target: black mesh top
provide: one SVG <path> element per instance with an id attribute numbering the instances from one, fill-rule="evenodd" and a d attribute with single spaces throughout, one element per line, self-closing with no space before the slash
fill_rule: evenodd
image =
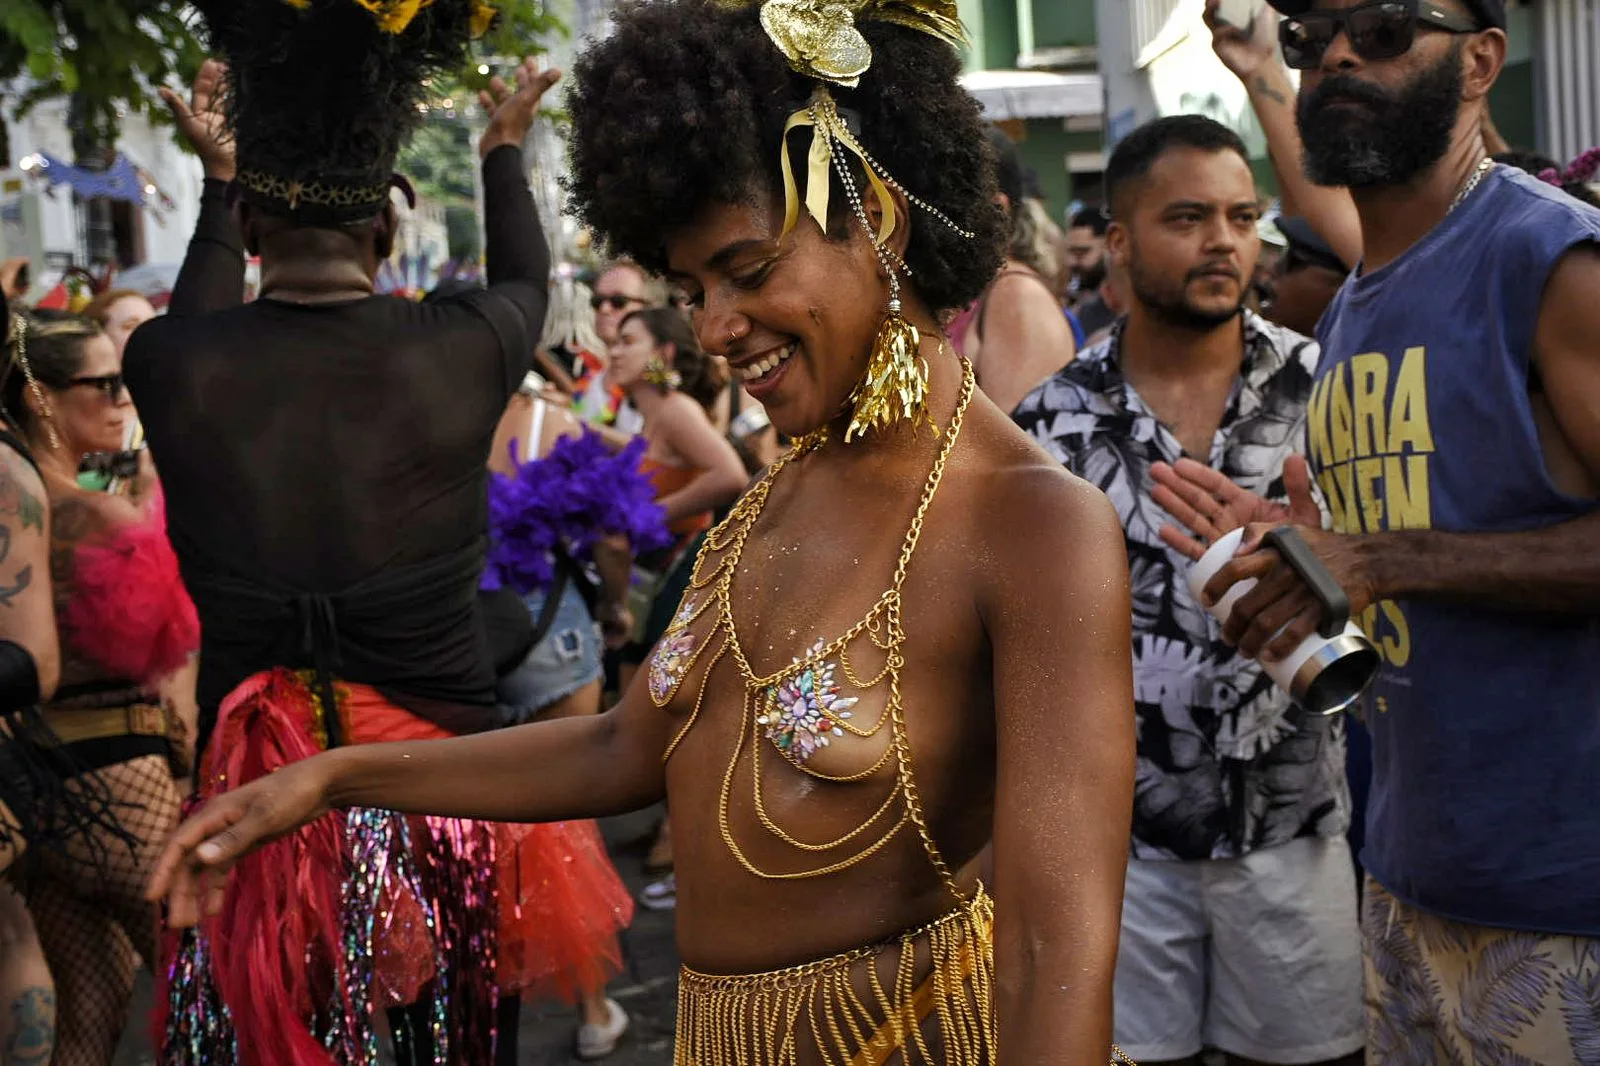
<path id="1" fill-rule="evenodd" d="M 140 327 L 126 348 L 125 373 L 163 480 L 172 542 L 202 622 L 200 741 L 209 737 L 220 701 L 247 676 L 278 665 L 378 686 L 390 699 L 456 733 L 488 727 L 494 680 L 475 594 L 486 548 L 486 462 L 496 422 L 530 364 L 546 307 L 549 255 L 516 147 L 497 148 L 483 163 L 489 288 L 425 305 L 383 295 L 320 306 L 262 300 L 243 305 L 243 252 L 221 182 L 207 182 L 199 221 L 166 316 Z"/>

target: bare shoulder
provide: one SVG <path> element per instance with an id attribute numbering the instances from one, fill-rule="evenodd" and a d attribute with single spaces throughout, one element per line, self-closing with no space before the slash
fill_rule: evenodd
<path id="1" fill-rule="evenodd" d="M 996 410 L 980 419 L 978 438 L 978 469 L 974 478 L 974 514 L 980 524 L 974 533 L 985 546 L 991 547 L 990 557 L 1007 562 L 1006 571 L 1011 574 L 1036 564 L 1056 566 L 1065 561 L 1077 567 L 1125 567 L 1125 548 L 1120 521 L 1108 498 L 1097 487 L 1075 475 Z"/>
<path id="2" fill-rule="evenodd" d="M 1600 303 L 1594 299 L 1594 293 L 1600 285 L 1600 244 L 1590 241 L 1574 245 L 1557 262 L 1551 272 L 1545 288 L 1540 317 L 1540 328 L 1554 327 L 1558 330 L 1591 326 L 1600 320 Z"/>
<path id="3" fill-rule="evenodd" d="M 64 546 L 73 545 L 87 538 L 119 526 L 137 523 L 144 516 L 140 506 L 130 499 L 101 492 L 95 492 L 72 486 L 51 484 L 52 541 Z"/>
<path id="4" fill-rule="evenodd" d="M 697 428 L 704 427 L 714 429 L 706 409 L 697 401 L 682 392 L 674 391 L 666 396 L 655 417 L 658 426 L 670 430 L 679 430 L 686 427 Z"/>
<path id="5" fill-rule="evenodd" d="M 1049 315 L 1065 320 L 1065 316 L 1047 282 L 1038 275 L 1018 270 L 1012 270 L 1001 274 L 994 282 L 990 291 L 989 302 L 990 313 Z"/>

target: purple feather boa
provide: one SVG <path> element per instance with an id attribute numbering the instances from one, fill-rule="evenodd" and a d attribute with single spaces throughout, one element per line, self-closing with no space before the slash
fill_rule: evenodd
<path id="1" fill-rule="evenodd" d="M 560 544 L 578 561 L 588 561 L 594 544 L 607 535 L 626 535 L 636 553 L 643 553 L 672 544 L 663 509 L 655 502 L 655 486 L 638 468 L 648 442 L 638 437 L 619 453 L 612 453 L 598 434 L 586 429 L 580 438 L 562 437 L 545 457 L 518 465 L 516 475 L 491 474 L 488 493 L 490 548 L 481 587 L 487 591 L 509 587 L 525 595 L 551 586 L 555 571 L 554 549 Z"/>

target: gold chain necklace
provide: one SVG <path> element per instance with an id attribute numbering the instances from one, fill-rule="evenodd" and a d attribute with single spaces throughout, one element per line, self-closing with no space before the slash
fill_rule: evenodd
<path id="1" fill-rule="evenodd" d="M 1494 160 L 1489 157 L 1485 157 L 1479 163 L 1452 201 L 1447 213 L 1452 212 L 1464 202 L 1478 186 L 1484 178 L 1495 165 Z"/>
<path id="2" fill-rule="evenodd" d="M 738 634 L 732 606 L 732 584 L 747 541 L 779 474 L 808 449 L 798 444 L 776 463 L 709 535 L 693 567 L 689 590 L 649 664 L 648 689 L 657 707 L 668 706 L 705 651 L 715 645 L 689 716 L 662 756 L 667 760 L 699 717 L 715 666 L 727 655 L 736 664 L 745 693 L 743 720 L 723 779 L 719 803 L 719 827 L 725 844 L 746 872 L 767 880 L 791 880 L 822 876 L 853 867 L 882 849 L 909 822 L 916 828 L 930 863 L 956 898 L 964 898 L 927 825 L 913 771 L 900 688 L 904 640 L 902 594 L 911 561 L 976 389 L 972 365 L 963 359 L 963 383 L 959 399 L 905 535 L 890 586 L 860 621 L 832 641 L 817 641 L 788 665 L 761 675 L 750 662 Z M 803 841 L 771 819 L 763 797 L 759 741 L 764 735 L 798 770 L 827 781 L 861 781 L 894 764 L 894 783 L 882 804 L 861 825 L 825 843 Z M 747 746 L 751 747 L 753 806 L 765 831 L 804 854 L 828 853 L 855 843 L 855 851 L 841 859 L 792 872 L 772 872 L 756 866 L 736 839 L 729 824 L 729 808 L 736 768 Z M 849 736 L 872 738 L 888 727 L 891 742 L 873 766 L 852 775 L 829 775 L 807 767 L 809 759 L 833 740 Z M 859 692 L 887 684 L 888 696 L 883 714 L 869 727 L 856 723 L 852 709 L 859 698 L 841 695 L 840 676 Z M 864 639 L 883 656 L 883 668 L 865 677 L 851 665 L 851 646 Z M 714 622 L 701 641 L 691 627 L 707 611 L 715 611 Z"/>

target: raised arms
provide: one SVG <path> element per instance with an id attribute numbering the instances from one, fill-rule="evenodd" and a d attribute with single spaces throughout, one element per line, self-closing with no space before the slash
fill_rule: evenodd
<path id="1" fill-rule="evenodd" d="M 169 88 L 159 90 L 180 132 L 202 161 L 205 178 L 196 228 L 172 292 L 167 314 L 177 317 L 196 315 L 241 304 L 244 296 L 245 250 L 226 197 L 236 168 L 233 146 L 226 134 L 222 87 L 227 68 L 218 60 L 207 60 L 201 67 L 188 102 Z"/>

